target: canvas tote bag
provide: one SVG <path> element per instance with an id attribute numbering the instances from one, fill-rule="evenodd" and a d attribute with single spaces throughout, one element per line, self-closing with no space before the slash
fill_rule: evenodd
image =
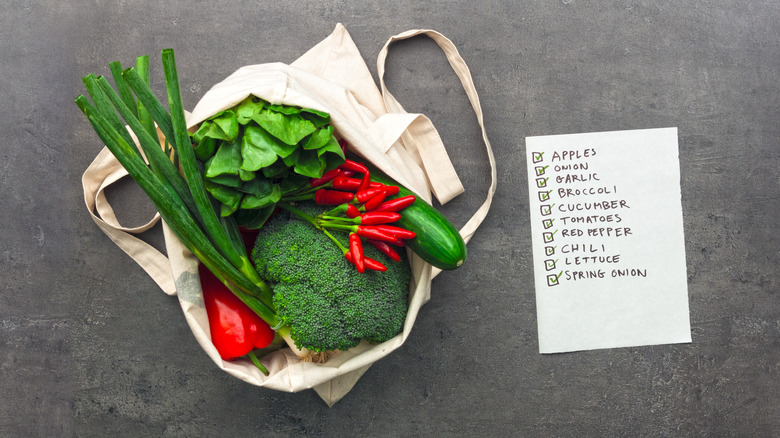
<path id="1" fill-rule="evenodd" d="M 290 65 L 271 63 L 243 67 L 209 90 L 187 116 L 188 126 L 192 127 L 219 111 L 232 107 L 251 94 L 274 103 L 314 108 L 330 113 L 336 133 L 348 141 L 352 150 L 430 203 L 432 194 L 443 204 L 464 191 L 435 127 L 425 115 L 407 113 L 384 86 L 384 64 L 391 42 L 426 34 L 441 47 L 466 91 L 481 128 L 491 170 L 491 183 L 485 200 L 459 232 L 467 243 L 487 215 L 496 187 L 496 170 L 494 157 L 484 127 L 480 104 L 469 70 L 450 40 L 433 30 L 412 30 L 391 37 L 380 52 L 377 61 L 381 90 L 376 85 L 356 46 L 345 28 L 339 23 L 333 33 Z M 409 260 L 413 271 L 408 313 L 402 333 L 381 344 L 362 343 L 351 350 L 334 354 L 323 364 L 301 361 L 287 346 L 261 358 L 270 375 L 264 376 L 249 360 L 223 361 L 211 342 L 208 321 L 197 271 L 198 261 L 162 223 L 167 254 L 163 254 L 133 235 L 148 230 L 160 219 L 159 214 L 140 227 L 125 227 L 120 224 L 105 196 L 106 188 L 128 174 L 105 147 L 85 172 L 82 179 L 86 206 L 94 221 L 109 238 L 136 261 L 167 294 L 177 296 L 186 320 L 199 344 L 220 369 L 248 383 L 281 391 L 292 392 L 313 388 L 327 404 L 331 406 L 343 397 L 374 362 L 401 346 L 408 336 L 421 306 L 429 300 L 431 281 L 440 271 L 412 254 Z"/>

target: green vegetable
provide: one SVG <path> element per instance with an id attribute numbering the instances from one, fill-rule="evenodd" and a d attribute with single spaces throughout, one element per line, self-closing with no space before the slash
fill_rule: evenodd
<path id="1" fill-rule="evenodd" d="M 333 134 L 333 127 L 329 125 L 330 118 L 328 114 L 314 110 L 284 105 L 273 105 L 252 95 L 234 107 L 218 113 L 201 123 L 198 129 L 191 137 L 196 146 L 194 155 L 204 164 L 207 191 L 220 202 L 220 216 L 225 217 L 235 214 L 239 224 L 248 228 L 257 228 L 259 224 L 254 215 L 246 213 L 246 210 L 265 210 L 278 202 L 283 193 L 298 189 L 306 184 L 309 178 L 317 178 L 344 162 L 344 154 Z"/>
<path id="2" fill-rule="evenodd" d="M 416 237 L 405 242 L 408 247 L 424 260 L 434 266 L 443 270 L 452 270 L 462 265 L 466 258 L 466 245 L 458 231 L 444 215 L 425 201 L 418 197 L 414 203 L 404 209 L 400 219 L 396 224 L 403 228 L 416 233 Z M 399 186 L 399 193 L 387 199 L 394 199 L 414 194 L 410 190 L 398 184 L 388 176 L 375 167 L 371 167 L 370 170 L 372 179 L 381 183 Z"/>
<path id="3" fill-rule="evenodd" d="M 358 273 L 325 233 L 293 214 L 281 210 L 260 229 L 252 257 L 261 275 L 272 285 L 277 316 L 291 329 L 291 336 L 297 347 L 315 351 L 346 350 L 355 346 L 362 340 L 381 342 L 388 340 L 402 331 L 408 307 L 408 295 L 411 272 L 404 253 L 400 262 L 387 263 L 387 272 L 369 271 Z M 321 214 L 325 208 L 310 202 L 301 202 L 296 207 L 310 215 Z M 376 259 L 384 257 L 375 247 L 368 245 L 364 248 L 365 256 Z"/>
<path id="4" fill-rule="evenodd" d="M 170 112 L 166 111 L 151 91 L 148 82 L 133 69 L 124 70 L 115 62 L 111 66 L 119 93 L 113 90 L 104 78 L 88 75 L 83 79 L 94 105 L 84 96 L 77 97 L 76 102 L 104 143 L 149 197 L 163 218 L 182 243 L 243 302 L 284 337 L 290 329 L 282 326 L 272 308 L 272 290 L 258 275 L 247 256 L 234 221 L 217 218 L 212 206 L 186 129 L 177 74 L 172 50 L 166 49 L 162 54 Z M 174 160 L 180 161 L 184 175 L 183 179 L 157 140 L 153 124 L 148 123 L 148 116 L 158 125 L 175 152 Z M 117 111 L 135 134 L 152 167 L 145 163 L 136 147 L 130 142 L 125 128 L 116 113 Z M 137 64 L 145 71 L 146 61 L 140 57 Z"/>

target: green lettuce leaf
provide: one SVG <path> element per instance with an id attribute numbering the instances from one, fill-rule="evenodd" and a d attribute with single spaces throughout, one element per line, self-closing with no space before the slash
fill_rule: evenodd
<path id="1" fill-rule="evenodd" d="M 319 149 L 320 148 L 327 145 L 327 144 L 332 137 L 333 129 L 332 125 L 325 128 L 319 129 L 310 135 L 303 143 L 303 148 L 307 150 Z"/>
<path id="2" fill-rule="evenodd" d="M 235 109 L 238 123 L 242 125 L 245 125 L 264 108 L 265 102 L 252 96 L 250 96 L 240 103 Z"/>
<path id="3" fill-rule="evenodd" d="M 206 179 L 204 182 L 205 187 L 212 196 L 222 204 L 220 214 L 224 217 L 229 215 L 236 211 L 244 195 L 244 194 L 236 189 L 218 184 Z"/>
<path id="4" fill-rule="evenodd" d="M 241 202 L 240 209 L 252 209 L 265 207 L 274 204 L 280 200 L 282 193 L 280 186 L 277 184 L 273 184 L 268 180 L 260 178 L 254 180 L 246 184 L 240 189 L 246 193 Z"/>
<path id="5" fill-rule="evenodd" d="M 208 161 L 206 167 L 206 178 L 212 178 L 217 176 L 226 174 L 231 175 L 238 175 L 240 167 L 242 163 L 241 150 L 239 143 L 235 141 L 233 142 L 222 142 L 213 158 Z"/>
<path id="6" fill-rule="evenodd" d="M 252 119 L 272 135 L 287 145 L 294 146 L 308 135 L 312 133 L 317 129 L 312 122 L 303 118 L 297 114 L 288 115 L 265 108 Z"/>
<path id="7" fill-rule="evenodd" d="M 320 178 L 324 172 L 325 167 L 319 158 L 317 151 L 313 151 L 303 150 L 294 166 L 294 171 L 299 174 L 312 178 Z"/>
<path id="8" fill-rule="evenodd" d="M 243 161 L 240 168 L 246 171 L 252 172 L 271 165 L 277 160 L 278 156 L 275 150 L 275 146 L 276 140 L 272 137 L 263 129 L 256 125 L 250 125 L 246 127 L 241 143 L 241 154 Z"/>

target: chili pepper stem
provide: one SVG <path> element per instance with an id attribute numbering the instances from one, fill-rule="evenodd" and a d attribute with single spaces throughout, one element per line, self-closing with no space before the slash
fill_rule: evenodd
<path id="1" fill-rule="evenodd" d="M 337 206 L 330 210 L 319 215 L 318 216 L 320 217 L 331 216 L 335 215 L 339 213 L 344 213 L 347 208 L 348 204 L 346 203 Z"/>
<path id="2" fill-rule="evenodd" d="M 338 216 L 320 215 L 319 218 L 322 219 L 321 224 L 334 222 L 336 223 L 357 224 L 361 223 L 359 217 L 354 218 L 340 217 Z"/>
<path id="3" fill-rule="evenodd" d="M 249 357 L 254 364 L 265 376 L 269 376 L 269 371 L 262 365 L 257 357 L 254 352 L 255 351 L 251 351 L 248 353 Z"/>
<path id="4" fill-rule="evenodd" d="M 340 223 L 328 222 L 324 223 L 320 222 L 320 228 L 325 227 L 344 231 L 351 232 L 357 232 L 357 225 L 352 225 Z"/>
<path id="5" fill-rule="evenodd" d="M 326 229 L 323 228 L 322 230 L 324 234 L 328 236 L 331 240 L 333 240 L 335 244 L 339 247 L 345 255 L 347 251 L 348 253 L 348 249 L 337 239 Z"/>

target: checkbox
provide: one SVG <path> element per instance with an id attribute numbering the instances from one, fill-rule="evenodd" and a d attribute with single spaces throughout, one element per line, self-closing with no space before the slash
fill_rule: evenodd
<path id="1" fill-rule="evenodd" d="M 538 197 L 541 202 L 544 202 L 549 200 L 550 198 L 550 194 L 552 190 L 547 190 L 549 191 L 542 191 L 538 192 Z"/>
<path id="2" fill-rule="evenodd" d="M 555 252 L 556 246 L 546 246 L 545 249 L 545 255 L 547 256 L 551 256 L 555 254 Z"/>
<path id="3" fill-rule="evenodd" d="M 543 216 L 547 216 L 551 214 L 552 212 L 552 208 L 554 205 L 555 204 L 549 205 L 545 204 L 540 206 L 540 211 Z"/>
<path id="4" fill-rule="evenodd" d="M 548 271 L 555 269 L 557 260 L 556 260 L 549 259 L 544 261 L 545 265 L 545 269 Z"/>
<path id="5" fill-rule="evenodd" d="M 538 163 L 543 161 L 543 156 L 544 152 L 532 152 L 532 162 L 534 163 Z"/>
<path id="6" fill-rule="evenodd" d="M 537 178 L 536 181 L 537 187 L 540 188 L 546 188 L 547 186 L 547 181 L 550 179 L 548 178 Z"/>
<path id="7" fill-rule="evenodd" d="M 544 229 L 548 229 L 552 227 L 553 225 L 554 219 L 544 219 L 542 222 Z"/>
<path id="8" fill-rule="evenodd" d="M 557 274 L 558 275 L 553 274 L 547 275 L 547 282 L 548 286 L 556 286 L 560 284 L 559 280 L 562 273 L 562 270 L 561 273 Z"/>
<path id="9" fill-rule="evenodd" d="M 549 166 L 535 166 L 536 177 L 537 176 L 541 176 L 545 174 L 546 170 Z"/>
<path id="10" fill-rule="evenodd" d="M 556 232 L 557 234 L 557 230 L 554 232 L 543 232 L 543 239 L 545 244 L 550 243 L 554 241 L 554 236 Z"/>

